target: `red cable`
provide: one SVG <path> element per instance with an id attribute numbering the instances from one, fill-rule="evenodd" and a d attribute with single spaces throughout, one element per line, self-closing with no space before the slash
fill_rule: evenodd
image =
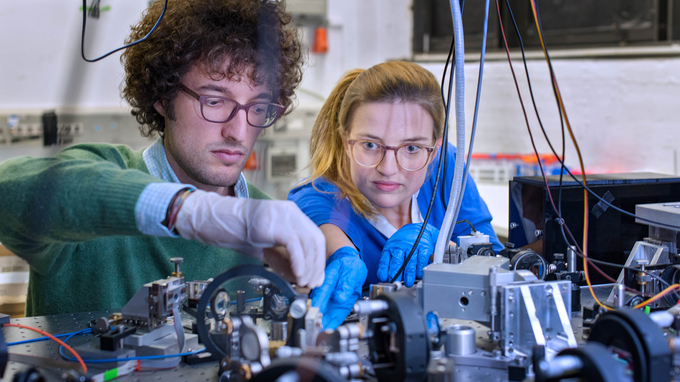
<path id="1" fill-rule="evenodd" d="M 16 327 L 31 330 L 39 333 L 53 340 L 63 346 L 74 355 L 80 364 L 82 368 L 84 373 L 87 373 L 87 366 L 77 352 L 64 342 L 56 337 L 42 330 L 23 325 L 7 323 L 2 325 L 5 327 Z"/>
<path id="2" fill-rule="evenodd" d="M 532 131 L 531 130 L 526 111 L 512 63 L 509 48 L 507 44 L 507 39 L 504 30 L 500 9 L 499 1 L 496 0 L 497 10 L 499 19 L 499 23 L 508 60 L 513 79 L 515 83 L 518 96 L 522 109 L 528 131 L 533 149 L 536 157 L 537 163 L 541 171 L 543 179 L 546 185 L 546 189 L 550 189 L 541 161 L 540 155 L 536 147 Z M 587 259 L 588 264 L 592 267 L 599 273 L 610 281 L 615 282 L 615 280 L 606 274 L 596 265 Z M 548 196 L 555 211 L 558 211 L 551 193 L 548 191 Z M 570 235 L 572 234 L 564 224 L 565 228 Z M 582 254 L 579 247 L 579 252 Z M 555 79 L 555 86 L 557 86 Z M 553 75 L 550 76 L 554 79 Z M 627 289 L 631 290 L 633 289 L 627 288 Z"/>

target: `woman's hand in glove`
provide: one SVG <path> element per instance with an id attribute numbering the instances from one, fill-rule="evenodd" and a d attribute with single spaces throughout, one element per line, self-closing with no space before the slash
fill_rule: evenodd
<path id="1" fill-rule="evenodd" d="M 323 315 L 322 325 L 324 329 L 336 329 L 345 319 L 352 309 L 354 304 L 361 296 L 362 288 L 367 276 L 367 269 L 357 250 L 348 246 L 337 249 L 328 259 L 325 271 L 325 278 L 322 286 L 314 289 L 310 295 L 313 307 L 318 307 Z"/>
<path id="2" fill-rule="evenodd" d="M 422 226 L 422 223 L 406 224 L 392 235 L 388 240 L 382 250 L 377 276 L 381 282 L 390 282 L 398 272 L 410 252 Z M 403 279 L 405 286 L 409 287 L 413 286 L 416 278 L 422 278 L 423 273 L 422 269 L 430 263 L 430 257 L 434 251 L 438 235 L 439 235 L 439 230 L 428 224 L 414 253 L 406 266 L 402 275 L 397 281 Z"/>

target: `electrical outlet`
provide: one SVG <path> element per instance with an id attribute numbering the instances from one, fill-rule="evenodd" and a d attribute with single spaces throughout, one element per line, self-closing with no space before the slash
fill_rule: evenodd
<path id="1" fill-rule="evenodd" d="M 20 127 L 20 131 L 21 137 L 33 138 L 40 137 L 43 133 L 42 129 L 42 125 L 38 123 L 35 123 L 31 124 L 19 124 L 18 127 Z"/>
<path id="2" fill-rule="evenodd" d="M 19 124 L 9 128 L 9 133 L 11 138 L 20 138 L 24 136 L 25 125 L 23 124 Z"/>
<path id="3" fill-rule="evenodd" d="M 72 130 L 71 128 L 72 135 L 74 135 L 78 136 L 83 134 L 84 130 L 83 123 L 81 122 L 77 122 L 72 124 Z"/>
<path id="4" fill-rule="evenodd" d="M 74 122 L 72 123 L 59 123 L 57 124 L 59 135 L 64 136 L 75 136 L 83 134 L 83 122 Z"/>

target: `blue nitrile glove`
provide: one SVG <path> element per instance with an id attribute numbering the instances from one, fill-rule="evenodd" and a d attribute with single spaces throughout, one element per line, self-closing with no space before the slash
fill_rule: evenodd
<path id="1" fill-rule="evenodd" d="M 367 276 L 367 269 L 357 250 L 351 247 L 346 246 L 340 248 L 327 259 L 323 285 L 311 291 L 312 307 L 318 307 L 323 315 L 322 325 L 324 330 L 329 329 L 335 330 L 345 319 L 352 309 L 354 304 L 361 296 L 362 288 Z"/>
<path id="2" fill-rule="evenodd" d="M 405 225 L 392 235 L 388 240 L 382 250 L 377 273 L 378 279 L 383 282 L 390 282 L 398 272 L 409 253 L 422 227 L 422 223 L 415 223 Z M 423 272 L 423 268 L 429 264 L 430 258 L 434 251 L 438 235 L 439 235 L 439 230 L 433 226 L 428 224 L 415 251 L 406 267 L 402 275 L 397 281 L 402 280 L 407 287 L 412 287 L 416 278 L 422 278 Z"/>

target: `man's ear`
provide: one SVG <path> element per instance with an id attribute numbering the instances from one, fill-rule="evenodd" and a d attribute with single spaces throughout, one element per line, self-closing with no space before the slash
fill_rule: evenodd
<path id="1" fill-rule="evenodd" d="M 162 102 L 161 100 L 157 101 L 153 104 L 154 108 L 158 113 L 164 117 L 167 117 L 165 109 Z"/>

